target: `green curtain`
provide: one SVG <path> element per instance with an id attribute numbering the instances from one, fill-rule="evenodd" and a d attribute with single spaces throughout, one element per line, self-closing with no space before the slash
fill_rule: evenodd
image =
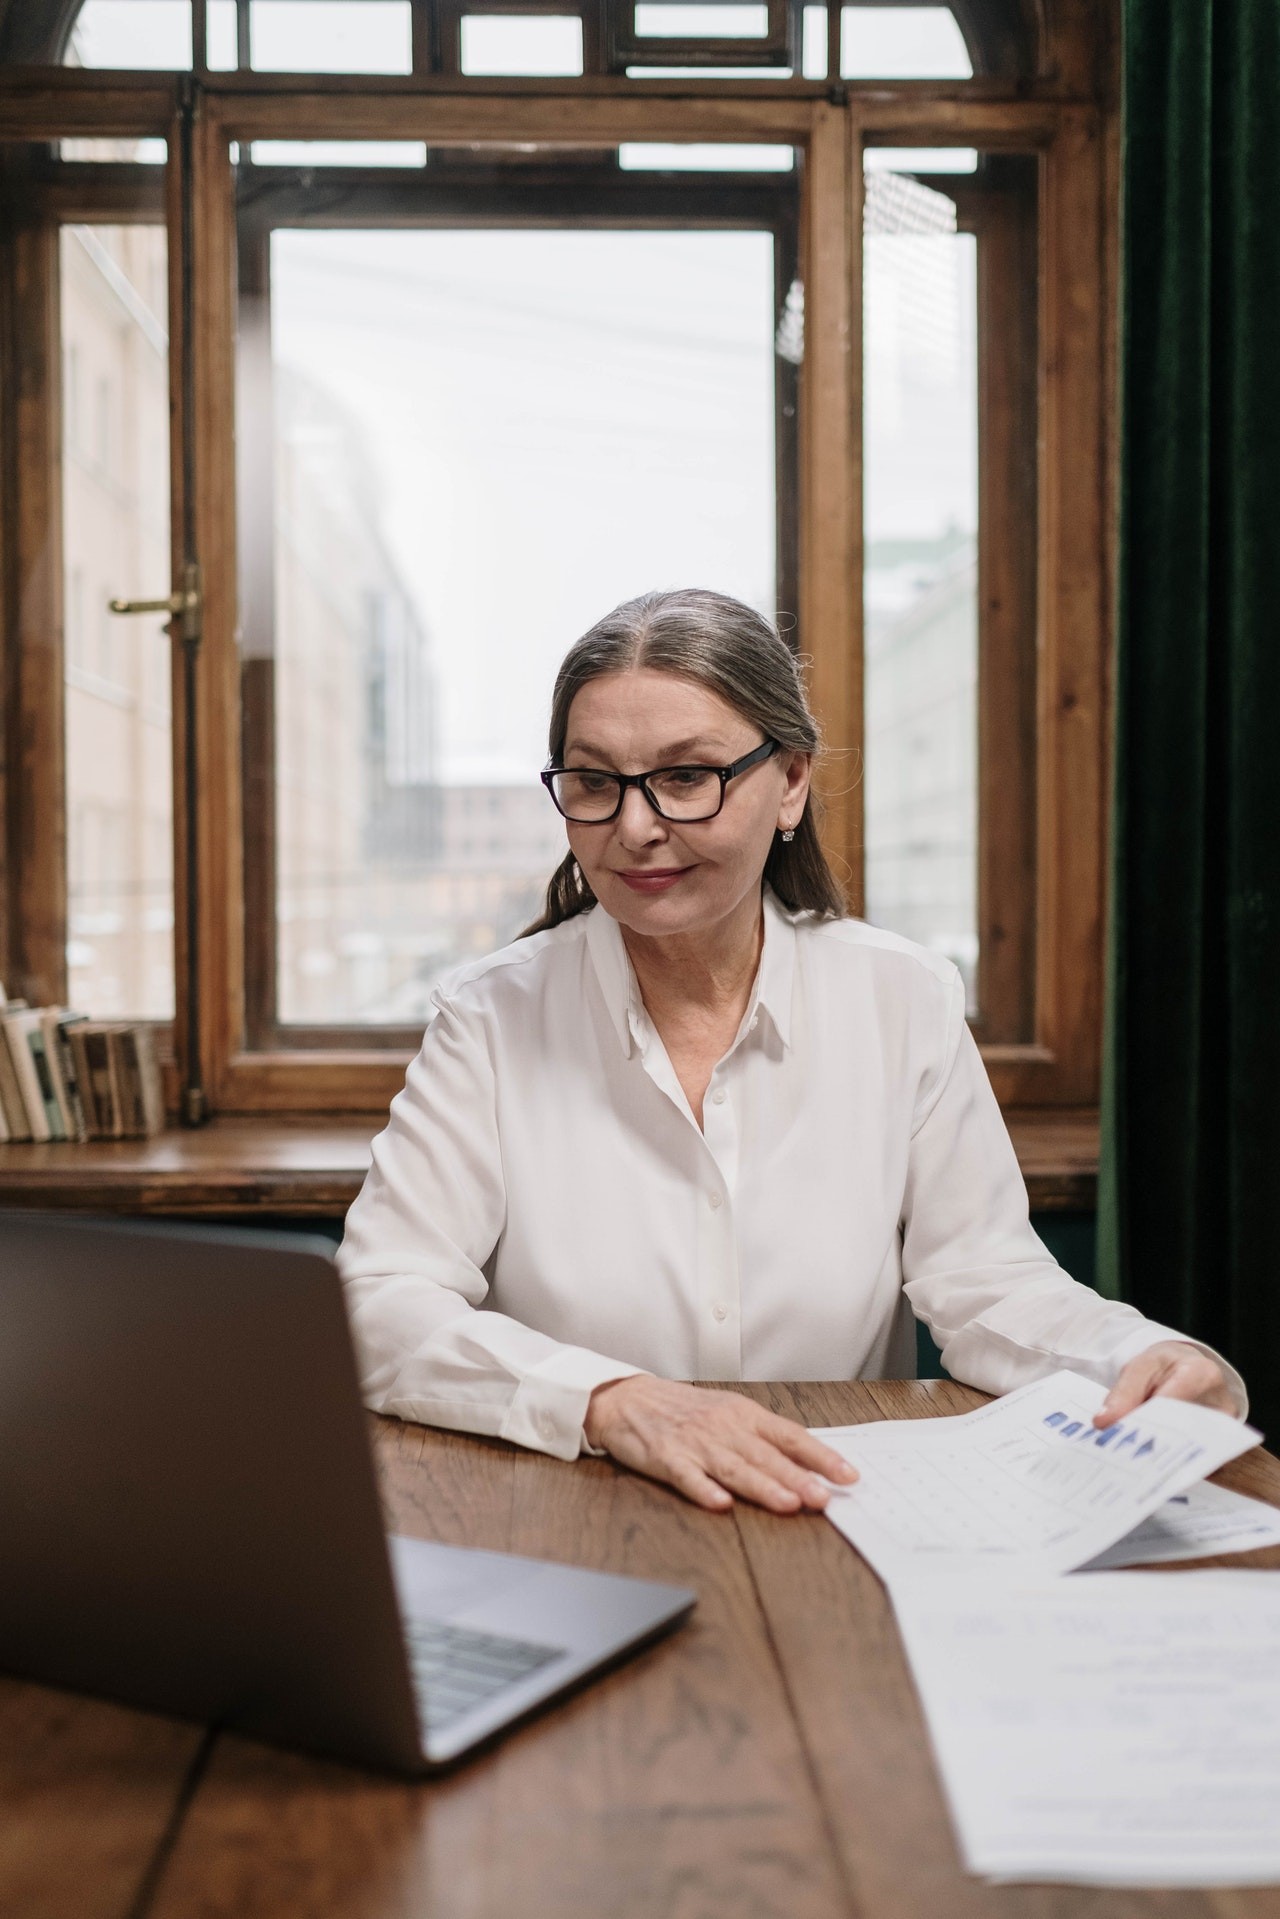
<path id="1" fill-rule="evenodd" d="M 1101 1289 L 1221 1349 L 1246 1376 L 1257 1421 L 1280 1443 L 1280 0 L 1124 0 L 1124 91 L 1121 494 L 1111 906 L 1098 1258 Z"/>

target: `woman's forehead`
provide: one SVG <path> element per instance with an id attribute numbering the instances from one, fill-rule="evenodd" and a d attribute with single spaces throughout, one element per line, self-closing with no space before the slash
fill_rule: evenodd
<path id="1" fill-rule="evenodd" d="M 643 740 L 669 747 L 704 739 L 732 743 L 751 730 L 750 723 L 716 692 L 688 678 L 650 668 L 636 668 L 600 676 L 584 685 L 573 698 L 568 715 L 566 743 L 630 746 Z"/>

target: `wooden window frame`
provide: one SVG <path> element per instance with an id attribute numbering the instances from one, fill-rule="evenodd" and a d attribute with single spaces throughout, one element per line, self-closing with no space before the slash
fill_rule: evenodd
<path id="1" fill-rule="evenodd" d="M 1085 1114 L 1097 1104 L 1101 1024 L 1107 673 L 1112 484 L 1106 405 L 1113 391 L 1114 111 L 1075 38 L 1051 78 L 1036 82 L 892 83 L 832 88 L 799 81 L 494 82 L 216 74 L 203 89 L 192 154 L 194 274 L 201 293 L 194 339 L 195 523 L 206 574 L 205 638 L 198 665 L 200 995 L 193 1034 L 176 1021 L 177 1059 L 199 1054 L 213 1109 L 229 1113 L 379 1112 L 400 1084 L 407 1048 L 254 1049 L 246 1043 L 241 698 L 236 606 L 233 386 L 235 215 L 228 143 L 253 138 L 421 139 L 463 151 L 521 141 L 601 151 L 628 140 L 791 144 L 804 154 L 800 250 L 806 294 L 806 354 L 800 377 L 799 619 L 813 700 L 831 746 L 853 753 L 861 747 L 860 247 L 863 146 L 960 146 L 1039 155 L 1038 511 L 1036 565 L 1034 1002 L 1024 1036 L 983 1046 L 998 1097 L 1010 1113 Z M 0 386 L 0 459 L 25 482 L 0 539 L 4 583 L 5 871 L 0 908 L 0 978 L 35 999 L 59 999 L 65 989 L 62 802 L 60 557 L 49 535 L 58 499 L 57 379 L 14 381 L 15 335 L 48 355 L 56 292 L 47 244 L 10 238 Z M 174 78 L 0 70 L 0 115 L 12 139 L 130 135 L 175 137 Z M 861 790 L 844 782 L 828 796 L 827 844 L 858 880 Z M 179 816 L 177 887 L 184 887 Z M 173 221 L 174 164 L 165 189 Z"/>

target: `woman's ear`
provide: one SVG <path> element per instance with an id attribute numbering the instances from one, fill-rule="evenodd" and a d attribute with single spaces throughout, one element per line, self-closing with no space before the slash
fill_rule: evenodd
<path id="1" fill-rule="evenodd" d="M 778 826 L 780 831 L 795 829 L 803 813 L 809 791 L 812 769 L 812 755 L 797 748 L 788 752 L 784 764 L 784 787 L 779 807 Z"/>

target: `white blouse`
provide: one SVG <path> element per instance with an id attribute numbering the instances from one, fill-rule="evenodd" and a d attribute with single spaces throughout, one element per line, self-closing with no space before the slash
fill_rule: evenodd
<path id="1" fill-rule="evenodd" d="M 435 1010 L 350 1214 L 339 1258 L 369 1406 L 411 1420 L 497 1436 L 567 1459 L 587 1449 L 581 1423 L 593 1388 L 636 1371 L 700 1380 L 914 1377 L 914 1313 L 928 1325 L 953 1376 L 998 1394 L 1066 1365 L 1109 1384 L 1122 1364 L 1156 1340 L 1179 1336 L 1068 1278 L 1030 1227 L 1022 1175 L 964 1015 L 964 983 L 949 960 L 866 923 L 792 918 L 766 893 L 763 959 L 738 1036 L 711 1076 L 700 1130 L 641 999 L 618 926 L 600 907 L 460 970 L 434 994 Z"/>

